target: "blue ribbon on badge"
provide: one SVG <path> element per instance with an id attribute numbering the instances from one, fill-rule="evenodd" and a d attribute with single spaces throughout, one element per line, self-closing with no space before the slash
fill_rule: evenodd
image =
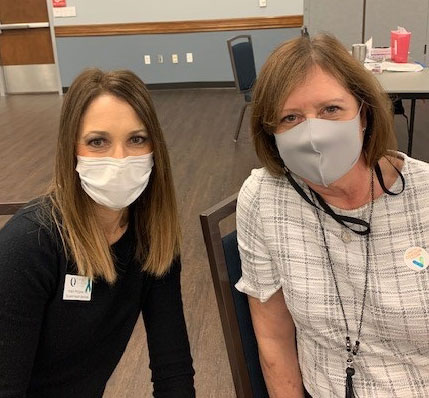
<path id="1" fill-rule="evenodd" d="M 89 277 L 88 279 L 88 282 L 86 287 L 85 292 L 91 292 L 92 288 L 92 281 Z"/>

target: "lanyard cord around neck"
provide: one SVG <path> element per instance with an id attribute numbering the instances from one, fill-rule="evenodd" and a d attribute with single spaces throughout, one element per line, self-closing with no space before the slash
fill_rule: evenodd
<path id="1" fill-rule="evenodd" d="M 324 212 L 329 215 L 339 223 L 346 228 L 359 235 L 368 235 L 370 232 L 370 226 L 368 222 L 357 218 L 336 214 L 320 195 L 309 187 L 312 199 L 309 197 L 304 190 L 295 180 L 289 171 L 285 166 L 284 171 L 286 177 L 297 193 L 309 204 L 319 210 Z M 400 170 L 392 164 L 400 177 L 402 184 L 402 189 L 398 192 L 392 192 L 386 188 L 380 167 L 378 163 L 373 167 L 380 185 L 384 192 L 389 195 L 397 195 L 403 192 L 405 188 L 405 180 Z M 364 229 L 353 229 L 349 224 L 350 224 L 362 227 Z M 316 204 L 315 197 L 321 208 Z"/>
<path id="2" fill-rule="evenodd" d="M 371 219 L 372 221 L 374 198 L 374 172 L 371 168 L 371 175 L 370 190 L 371 194 L 370 203 L 370 212 L 368 220 L 368 232 L 365 236 L 366 244 L 366 256 L 365 275 L 364 290 L 361 310 L 357 333 L 357 337 L 354 345 L 352 346 L 350 337 L 349 326 L 345 312 L 343 302 L 341 297 L 335 272 L 329 249 L 327 244 L 325 230 L 319 214 L 319 210 L 316 206 L 316 212 L 322 234 L 325 250 L 327 254 L 329 265 L 334 282 L 338 299 L 344 320 L 346 331 L 346 349 L 347 353 L 346 382 L 346 398 L 355 398 L 352 377 L 355 373 L 353 362 L 353 357 L 357 355 L 359 351 L 361 331 L 362 327 L 365 304 L 368 287 L 369 261 L 369 238 Z M 313 199 L 313 191 L 310 191 L 310 192 Z"/>

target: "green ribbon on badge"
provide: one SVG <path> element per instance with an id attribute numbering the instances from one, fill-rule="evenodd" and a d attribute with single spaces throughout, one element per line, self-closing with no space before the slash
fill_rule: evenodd
<path id="1" fill-rule="evenodd" d="M 86 287 L 85 292 L 91 292 L 92 288 L 92 281 L 89 277 L 88 279 L 88 282 Z"/>

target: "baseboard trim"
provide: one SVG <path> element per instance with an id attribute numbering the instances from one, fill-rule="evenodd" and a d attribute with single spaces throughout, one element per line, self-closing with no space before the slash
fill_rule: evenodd
<path id="1" fill-rule="evenodd" d="M 235 87 L 234 81 L 208 81 L 204 82 L 185 82 L 163 83 L 159 83 L 145 84 L 149 90 L 157 90 L 180 89 L 185 89 L 208 88 L 231 88 Z M 62 87 L 63 93 L 67 93 L 69 87 Z"/>
<path id="2" fill-rule="evenodd" d="M 185 89 L 208 88 L 228 88 L 235 87 L 234 81 L 207 81 L 205 82 L 186 82 L 164 83 L 157 83 L 147 84 L 148 89 L 152 90 L 173 89 Z"/>

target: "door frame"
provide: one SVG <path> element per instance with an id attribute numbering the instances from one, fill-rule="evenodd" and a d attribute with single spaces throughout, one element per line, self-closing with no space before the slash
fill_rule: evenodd
<path id="1" fill-rule="evenodd" d="M 55 32 L 54 21 L 52 0 L 46 0 L 47 9 L 48 13 L 48 20 L 51 38 L 53 55 L 54 57 L 54 61 L 57 79 L 57 90 L 54 92 L 58 92 L 59 95 L 63 95 L 62 83 L 61 78 L 58 60 L 57 51 Z M 4 70 L 2 65 L 0 65 L 0 96 L 7 96 L 6 88 L 6 84 L 4 74 Z"/>

